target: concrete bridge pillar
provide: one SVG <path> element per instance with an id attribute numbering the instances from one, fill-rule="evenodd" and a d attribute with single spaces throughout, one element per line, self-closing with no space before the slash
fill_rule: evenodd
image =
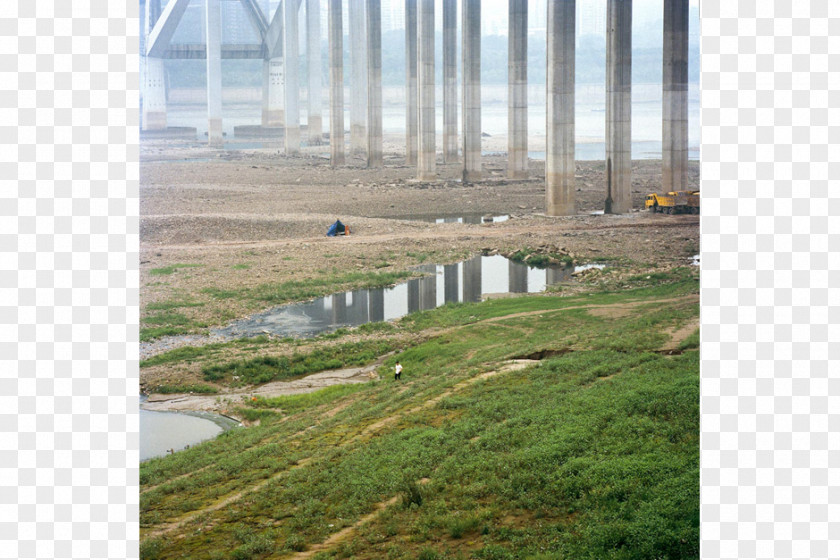
<path id="1" fill-rule="evenodd" d="M 329 17 L 328 22 L 329 30 L 330 100 L 330 162 L 333 167 L 345 164 L 344 128 L 343 43 L 342 0 L 329 0 Z"/>
<path id="2" fill-rule="evenodd" d="M 664 5 L 663 54 L 663 105 L 662 160 L 663 168 L 662 185 L 664 192 L 683 190 L 687 189 L 688 142 L 688 0 L 665 0 Z"/>
<path id="3" fill-rule="evenodd" d="M 143 130 L 165 130 L 167 127 L 166 104 L 165 73 L 164 60 L 159 58 L 144 57 L 143 110 Z"/>
<path id="4" fill-rule="evenodd" d="M 382 64 L 381 41 L 381 11 L 380 0 L 366 0 L 367 46 L 367 61 L 368 71 L 367 80 L 368 86 L 367 117 L 367 168 L 379 168 L 383 166 L 382 97 L 382 85 L 381 80 Z"/>
<path id="5" fill-rule="evenodd" d="M 420 0 L 419 6 L 418 29 L 418 74 L 419 96 L 419 135 L 418 176 L 420 180 L 436 180 L 435 143 L 435 62 L 434 53 L 435 49 L 434 32 L 434 0 Z"/>
<path id="6" fill-rule="evenodd" d="M 406 61 L 406 165 L 418 165 L 418 119 L 417 62 L 418 58 L 417 47 L 417 0 L 405 0 L 406 42 L 405 53 Z"/>
<path id="7" fill-rule="evenodd" d="M 446 303 L 453 302 L 457 302 L 459 298 L 458 290 L 459 286 L 458 279 L 458 264 L 451 264 L 449 265 L 444 265 L 444 300 Z"/>
<path id="8" fill-rule="evenodd" d="M 547 135 L 546 158 L 546 213 L 551 216 L 575 215 L 575 202 L 575 42 L 575 0 L 549 0 L 547 11 L 547 88 L 546 125 Z"/>
<path id="9" fill-rule="evenodd" d="M 262 127 L 280 127 L 284 126 L 284 107 L 285 103 L 284 86 L 283 57 L 276 57 L 263 61 L 263 95 L 262 122 Z"/>
<path id="10" fill-rule="evenodd" d="M 477 256 L 462 263 L 463 276 L 462 293 L 462 301 L 467 302 L 477 302 L 481 300 L 482 290 L 482 275 L 481 256 Z"/>
<path id="11" fill-rule="evenodd" d="M 208 114 L 208 144 L 216 146 L 223 144 L 222 118 L 221 49 L 221 11 L 220 0 L 205 0 L 206 57 L 207 100 Z"/>
<path id="12" fill-rule="evenodd" d="M 508 69 L 508 177 L 514 179 L 526 178 L 528 174 L 527 137 L 527 0 L 509 0 Z"/>
<path id="13" fill-rule="evenodd" d="M 606 99 L 606 161 L 607 195 L 605 202 L 605 213 L 621 214 L 629 212 L 632 206 L 631 193 L 631 78 L 632 0 L 608 0 L 607 8 Z"/>
<path id="14" fill-rule="evenodd" d="M 321 61 L 320 0 L 306 0 L 308 86 L 308 117 L 307 121 L 308 135 L 308 144 L 313 145 L 320 145 L 322 141 L 322 106 L 321 83 Z"/>
<path id="15" fill-rule="evenodd" d="M 457 132 L 457 89 L 456 74 L 457 70 L 456 59 L 457 36 L 456 29 L 457 1 L 444 1 L 442 5 L 443 13 L 443 41 L 442 46 L 443 68 L 443 160 L 445 164 L 458 161 Z"/>
<path id="16" fill-rule="evenodd" d="M 163 130 L 167 128 L 166 109 L 165 69 L 164 60 L 160 58 L 143 56 L 144 69 L 142 122 L 142 130 Z M 145 6 L 145 36 L 146 42 L 161 13 L 160 0 L 147 0 Z"/>
<path id="17" fill-rule="evenodd" d="M 371 322 L 377 322 L 384 321 L 384 288 L 372 288 L 369 292 L 369 317 Z"/>
<path id="18" fill-rule="evenodd" d="M 366 23 L 364 9 L 364 2 L 360 0 L 348 0 L 351 79 L 350 84 L 350 150 L 352 155 L 365 155 L 367 147 L 366 126 L 367 90 Z"/>
<path id="19" fill-rule="evenodd" d="M 300 121 L 298 65 L 299 61 L 298 32 L 298 3 L 294 0 L 287 0 L 283 2 L 284 18 L 284 46 L 283 50 L 285 73 L 285 150 L 286 156 L 298 154 L 300 149 Z"/>
<path id="20" fill-rule="evenodd" d="M 481 10 L 480 0 L 462 0 L 462 125 L 463 159 L 462 182 L 476 181 L 481 178 L 481 124 L 480 63 L 480 32 Z"/>

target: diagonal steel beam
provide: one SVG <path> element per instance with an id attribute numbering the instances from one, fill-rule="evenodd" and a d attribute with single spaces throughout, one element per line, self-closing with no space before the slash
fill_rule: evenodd
<path id="1" fill-rule="evenodd" d="M 278 6 L 265 33 L 263 43 L 266 48 L 266 59 L 281 57 L 283 53 L 283 1 Z"/>
<path id="2" fill-rule="evenodd" d="M 146 41 L 146 56 L 153 57 L 162 57 L 168 47 L 174 33 L 183 15 L 189 4 L 189 0 L 172 0 L 166 6 L 155 24 Z"/>
<path id="3" fill-rule="evenodd" d="M 264 40 L 266 32 L 268 28 L 268 23 L 262 10 L 255 0 L 239 0 L 245 10 L 246 14 L 254 29 L 258 34 L 260 41 Z"/>

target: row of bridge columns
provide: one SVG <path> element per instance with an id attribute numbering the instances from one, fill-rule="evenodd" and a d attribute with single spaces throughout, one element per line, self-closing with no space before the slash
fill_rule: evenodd
<path id="1" fill-rule="evenodd" d="M 575 0 L 549 0 L 547 8 L 546 141 L 546 210 L 549 215 L 575 214 Z M 625 213 L 631 210 L 631 53 L 632 0 L 607 0 L 606 141 L 606 186 L 605 213 Z M 436 180 L 435 79 L 435 0 L 405 0 L 406 44 L 406 163 L 417 166 L 418 180 Z M 352 0 L 348 2 L 351 74 L 350 87 L 350 151 L 353 156 L 366 155 L 368 167 L 382 167 L 381 0 Z M 663 189 L 685 190 L 687 177 L 688 0 L 664 0 L 663 57 Z M 267 55 L 263 67 L 263 127 L 284 126 L 287 156 L 300 150 L 300 119 L 298 73 L 298 11 L 302 0 L 283 0 L 279 27 L 274 20 L 265 33 Z M 462 181 L 469 182 L 481 179 L 480 0 L 461 0 L 462 34 L 461 145 Z M 511 178 L 528 177 L 527 78 L 527 0 L 509 0 L 508 119 L 508 173 Z M 329 0 L 330 158 L 333 166 L 345 164 L 342 0 Z M 443 1 L 443 162 L 458 162 L 456 58 L 456 0 Z M 221 143 L 221 0 L 205 0 L 208 119 L 208 138 L 211 145 Z M 322 140 L 320 77 L 320 0 L 306 0 L 308 67 L 308 142 L 318 144 Z M 144 128 L 166 128 L 163 59 L 149 56 L 145 57 Z M 146 0 L 147 32 L 161 14 L 160 0 Z M 167 5 L 165 13 L 186 9 L 187 0 L 174 0 Z"/>

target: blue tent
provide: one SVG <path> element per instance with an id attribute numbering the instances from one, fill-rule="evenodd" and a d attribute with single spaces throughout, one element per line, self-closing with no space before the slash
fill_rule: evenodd
<path id="1" fill-rule="evenodd" d="M 330 226 L 327 232 L 326 236 L 333 236 L 340 235 L 345 233 L 345 226 L 338 219 L 335 223 Z"/>

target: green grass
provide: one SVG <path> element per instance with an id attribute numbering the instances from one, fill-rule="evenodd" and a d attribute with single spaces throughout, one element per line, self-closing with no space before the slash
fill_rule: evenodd
<path id="1" fill-rule="evenodd" d="M 198 307 L 204 306 L 205 304 L 201 302 L 170 300 L 168 301 L 158 302 L 147 304 L 145 308 L 148 311 L 169 311 L 176 309 Z"/>
<path id="2" fill-rule="evenodd" d="M 553 264 L 570 265 L 573 261 L 571 256 L 554 253 L 543 254 L 535 252 L 535 250 L 526 248 L 518 251 L 511 256 L 510 260 L 527 264 L 529 266 L 540 268 L 544 268 Z"/>
<path id="3" fill-rule="evenodd" d="M 699 348 L 700 344 L 700 332 L 698 328 L 694 333 L 687 338 L 681 342 L 678 348 L 683 351 L 691 349 Z"/>
<path id="4" fill-rule="evenodd" d="M 149 274 L 154 276 L 161 275 L 168 275 L 172 274 L 179 269 L 200 267 L 203 265 L 197 264 L 189 264 L 177 263 L 165 267 L 150 269 Z"/>
<path id="5" fill-rule="evenodd" d="M 250 264 L 248 264 L 242 263 L 231 266 L 232 269 L 237 270 L 246 270 L 250 268 Z"/>
<path id="6" fill-rule="evenodd" d="M 140 341 L 149 341 L 164 336 L 170 336 L 186 334 L 200 329 L 206 327 L 206 323 L 197 321 L 181 313 L 176 313 L 169 311 L 146 316 L 142 321 L 142 326 L 140 330 Z"/>
<path id="7" fill-rule="evenodd" d="M 139 338 L 140 342 L 145 342 L 150 341 L 167 336 L 175 336 L 189 333 L 188 329 L 181 327 L 173 327 L 168 326 L 164 327 L 157 327 L 141 328 L 139 332 Z"/>
<path id="8" fill-rule="evenodd" d="M 390 350 L 392 346 L 386 341 L 365 341 L 367 342 L 349 343 L 316 349 L 307 353 L 296 353 L 291 356 L 262 356 L 254 358 L 204 366 L 202 372 L 206 381 L 233 381 L 235 377 L 239 384 L 260 384 L 272 381 L 297 377 L 311 373 L 369 363 Z"/>
<path id="9" fill-rule="evenodd" d="M 241 296 L 242 292 L 235 290 L 224 290 L 212 287 L 201 288 L 201 292 L 208 295 L 213 299 L 218 299 L 222 300 L 227 299 L 233 299 Z"/>
<path id="10" fill-rule="evenodd" d="M 690 349 L 677 356 L 656 353 L 673 329 L 700 314 L 696 299 L 672 299 L 699 292 L 696 277 L 624 291 L 566 297 L 536 296 L 448 306 L 404 318 L 401 328 L 418 333 L 414 341 L 380 367 L 381 380 L 357 385 L 332 387 L 308 394 L 232 403 L 261 425 L 233 431 L 179 453 L 141 463 L 141 531 L 170 522 L 242 491 L 244 496 L 221 510 L 206 512 L 163 539 L 141 539 L 141 549 L 160 558 L 285 557 L 323 541 L 377 509 L 377 505 L 396 496 L 398 502 L 354 530 L 342 544 L 319 554 L 318 558 L 604 558 L 617 559 L 696 558 L 699 554 L 699 352 Z M 499 369 L 503 360 L 547 350 L 565 351 L 522 369 L 479 379 L 478 374 Z M 383 348 L 347 345 L 334 354 L 312 355 L 316 360 L 347 359 Z M 635 303 L 634 313 L 611 316 L 590 313 L 586 306 Z M 394 382 L 389 368 L 397 358 L 405 367 L 402 381 Z M 431 335 L 428 328 L 452 329 L 442 335 Z M 246 490 L 262 483 L 258 493 Z"/>
<path id="11" fill-rule="evenodd" d="M 313 392 L 269 398 L 260 398 L 249 403 L 250 406 L 263 409 L 277 409 L 287 414 L 316 407 L 356 393 L 365 388 L 364 384 L 353 384 L 351 385 L 336 385 L 323 388 Z"/>
<path id="12" fill-rule="evenodd" d="M 263 284 L 243 294 L 245 298 L 272 305 L 305 300 L 330 294 L 352 286 L 356 289 L 387 287 L 414 275 L 412 272 L 401 271 L 399 272 L 350 272 L 326 273 L 318 278 Z"/>
<path id="13" fill-rule="evenodd" d="M 195 361 L 202 361 L 213 358 L 227 349 L 233 349 L 256 350 L 270 343 L 269 339 L 265 336 L 244 339 L 240 339 L 224 343 L 215 343 L 196 347 L 192 346 L 185 346 L 161 353 L 141 361 L 139 365 L 141 368 L 180 362 L 189 363 Z"/>
<path id="14" fill-rule="evenodd" d="M 218 394 L 218 388 L 203 384 L 187 384 L 185 385 L 158 385 L 149 388 L 150 392 L 166 394 L 181 393 Z"/>

